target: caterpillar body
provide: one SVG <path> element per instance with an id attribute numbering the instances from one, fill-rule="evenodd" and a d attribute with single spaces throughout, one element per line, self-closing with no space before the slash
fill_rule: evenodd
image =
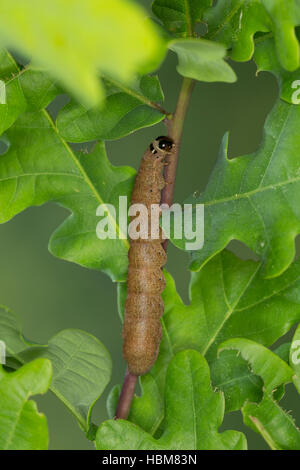
<path id="1" fill-rule="evenodd" d="M 160 320 L 164 310 L 161 294 L 165 287 L 165 281 L 162 269 L 166 262 L 166 253 L 162 246 L 163 236 L 161 228 L 159 228 L 158 238 L 151 238 L 151 205 L 160 205 L 161 197 L 161 192 L 165 185 L 163 174 L 166 156 L 172 154 L 174 146 L 173 142 L 170 138 L 161 136 L 154 140 L 143 156 L 134 184 L 131 200 L 131 204 L 142 204 L 147 208 L 148 218 L 147 238 L 130 239 L 129 260 L 129 266 L 127 282 L 127 297 L 125 303 L 125 314 L 123 330 L 123 354 L 130 372 L 135 375 L 142 375 L 148 372 L 154 363 L 158 354 L 162 331 Z"/>

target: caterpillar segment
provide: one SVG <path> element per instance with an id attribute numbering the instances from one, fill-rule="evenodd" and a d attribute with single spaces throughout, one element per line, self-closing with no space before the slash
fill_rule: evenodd
<path id="1" fill-rule="evenodd" d="M 147 208 L 148 220 L 148 229 L 143 238 L 133 239 L 130 236 L 129 265 L 127 283 L 127 297 L 125 303 L 125 314 L 123 330 L 123 354 L 130 372 L 135 375 L 143 375 L 147 373 L 154 363 L 157 357 L 162 333 L 160 319 L 164 311 L 164 306 L 161 295 L 165 287 L 165 280 L 162 269 L 166 262 L 167 257 L 162 245 L 164 240 L 163 233 L 160 227 L 155 227 L 157 235 L 155 239 L 151 234 L 151 205 L 160 205 L 161 197 L 161 192 L 165 185 L 163 174 L 166 155 L 172 155 L 174 147 L 173 141 L 169 138 L 161 136 L 154 140 L 143 156 L 134 184 L 131 200 L 131 204 L 142 204 Z"/>

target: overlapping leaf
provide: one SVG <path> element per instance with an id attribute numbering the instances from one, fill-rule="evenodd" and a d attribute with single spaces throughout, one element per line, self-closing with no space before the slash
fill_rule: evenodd
<path id="1" fill-rule="evenodd" d="M 170 275 L 166 273 L 167 285 L 163 295 L 166 310 L 162 319 L 163 336 L 157 361 L 149 373 L 141 379 L 143 392 L 141 397 L 134 398 L 129 419 L 153 435 L 161 425 L 164 414 L 163 393 L 167 366 L 176 353 L 189 348 L 197 350 L 206 357 L 210 365 L 213 385 L 224 391 L 226 402 L 226 411 L 238 410 L 247 399 L 258 403 L 262 397 L 262 380 L 251 372 L 246 362 L 231 351 L 225 352 L 217 358 L 217 350 L 220 343 L 234 337 L 245 337 L 265 345 L 271 345 L 291 328 L 300 318 L 299 290 L 300 286 L 300 262 L 295 263 L 280 277 L 270 280 L 263 279 L 262 264 L 251 261 L 242 261 L 230 252 L 225 250 L 214 258 L 198 273 L 193 273 L 190 288 L 191 305 L 184 305 L 177 293 L 174 283 Z M 115 409 L 118 392 L 116 388 L 112 393 L 109 405 L 111 410 Z M 121 287 L 121 305 L 125 296 L 124 287 Z"/>
<path id="2" fill-rule="evenodd" d="M 0 42 L 6 47 L 12 47 L 24 54 L 31 56 L 35 62 L 44 66 L 83 102 L 89 105 L 94 105 L 104 96 L 98 76 L 100 71 L 124 82 L 130 82 L 136 73 L 146 73 L 156 68 L 165 53 L 165 47 L 154 26 L 145 19 L 145 13 L 139 6 L 125 0 L 87 0 L 83 2 L 79 0 L 66 1 L 56 0 L 50 2 L 38 2 L 34 0 L 16 0 L 12 2 L 0 0 Z"/>
<path id="3" fill-rule="evenodd" d="M 46 74 L 31 67 L 27 67 L 20 70 L 12 56 L 5 49 L 0 49 L 0 84 L 2 88 L 2 100 L 0 100 L 0 135 L 13 124 L 20 115 L 26 111 L 32 111 L 39 110 L 47 106 L 61 91 L 55 81 Z"/>
<path id="4" fill-rule="evenodd" d="M 254 373 L 260 375 L 264 382 L 264 398 L 259 404 L 247 402 L 242 409 L 245 423 L 255 431 L 261 434 L 268 444 L 273 450 L 300 450 L 300 432 L 297 428 L 291 416 L 282 409 L 274 399 L 274 391 L 281 385 L 292 381 L 293 371 L 288 365 L 272 352 L 261 345 L 245 339 L 234 339 L 224 342 L 220 347 L 220 352 L 224 349 L 234 350 L 238 350 L 245 359 L 250 363 Z"/>
<path id="5" fill-rule="evenodd" d="M 204 17 L 208 24 L 208 38 L 213 39 L 225 44 L 228 48 L 232 46 L 232 59 L 239 61 L 245 61 L 250 60 L 254 52 L 254 35 L 258 32 L 271 32 L 274 38 L 277 55 L 282 66 L 287 70 L 292 71 L 298 68 L 300 64 L 299 59 L 299 44 L 295 32 L 295 26 L 300 24 L 300 5 L 298 0 L 218 0 L 213 8 L 208 9 Z"/>
<path id="6" fill-rule="evenodd" d="M 152 7 L 154 13 L 164 24 L 167 29 L 171 32 L 181 36 L 191 36 L 194 31 L 196 23 L 199 23 L 202 19 L 204 11 L 210 6 L 212 5 L 212 0 L 154 0 Z"/>
<path id="7" fill-rule="evenodd" d="M 61 331 L 50 339 L 47 345 L 34 344 L 24 339 L 20 322 L 14 314 L 7 308 L 1 308 L 0 313 L 0 337 L 5 343 L 8 360 L 12 357 L 21 364 L 37 358 L 46 358 L 50 360 L 53 368 L 53 374 L 50 389 L 67 407 L 73 414 L 84 431 L 89 431 L 91 414 L 94 403 L 98 400 L 110 379 L 111 373 L 111 360 L 108 352 L 103 344 L 95 337 L 81 330 L 69 329 Z"/>
<path id="8" fill-rule="evenodd" d="M 218 432 L 224 416 L 224 396 L 220 393 L 214 393 L 211 388 L 209 368 L 205 359 L 197 351 L 185 351 L 177 354 L 170 363 L 167 372 L 165 392 L 166 411 L 165 428 L 161 437 L 157 440 L 141 429 L 129 422 L 118 420 L 107 421 L 100 425 L 96 437 L 96 445 L 98 450 L 123 450 L 127 449 L 148 450 L 170 449 L 175 450 L 202 450 L 246 449 L 246 440 L 243 434 L 235 431 Z"/>
<path id="9" fill-rule="evenodd" d="M 43 394 L 47 391 L 51 381 L 51 377 L 52 369 L 50 361 L 46 359 L 38 359 L 23 366 L 18 371 L 11 373 L 7 373 L 0 364 L 0 450 L 46 450 L 48 446 L 48 430 L 46 418 L 43 414 L 39 413 L 35 402 L 29 399 L 31 395 Z"/>
<path id="10" fill-rule="evenodd" d="M 24 98 L 21 87 L 18 81 L 14 79 L 15 75 L 19 73 L 18 68 L 14 60 L 9 53 L 2 49 L 0 49 L 0 82 L 1 90 L 0 113 L 0 135 L 9 127 L 11 126 L 16 119 L 26 108 L 26 101 Z"/>
<path id="11" fill-rule="evenodd" d="M 263 71 L 268 71 L 274 74 L 279 82 L 281 98 L 292 104 L 300 104 L 300 67 L 292 72 L 285 70 L 281 65 L 276 54 L 275 44 L 272 38 L 262 38 L 257 41 L 254 56 L 255 61 L 257 65 L 258 72 Z"/>
<path id="12" fill-rule="evenodd" d="M 142 128 L 153 125 L 161 121 L 165 115 L 161 103 L 165 99 L 157 76 L 142 76 L 132 87 L 127 87 L 112 80 L 102 80 L 105 86 L 106 100 L 105 104 L 92 107 L 86 107 L 73 100 L 61 110 L 58 116 L 58 127 L 61 135 L 69 142 L 85 142 L 95 140 L 104 140 L 116 139 Z M 20 70 L 12 57 L 6 50 L 0 50 L 0 87 L 5 95 L 5 104 L 1 104 L 0 96 L 0 134 L 10 127 L 23 112 L 43 110 L 59 94 L 64 92 L 57 83 L 46 73 L 30 65 Z"/>
<path id="13" fill-rule="evenodd" d="M 297 136 L 300 123 L 300 106 L 288 104 L 279 100 L 266 121 L 263 141 L 256 153 L 229 160 L 227 156 L 228 136 L 224 137 L 217 162 L 205 191 L 199 198 L 191 197 L 186 202 L 204 204 L 205 224 L 205 237 L 203 249 L 192 253 L 191 269 L 197 271 L 214 255 L 220 251 L 233 239 L 238 239 L 247 245 L 265 261 L 265 276 L 270 277 L 277 276 L 285 270 L 293 260 L 295 253 L 294 239 L 300 231 L 300 213 L 299 209 L 300 185 L 300 141 Z M 184 250 L 187 240 L 172 240 L 175 244 Z"/>
<path id="14" fill-rule="evenodd" d="M 135 87 L 126 88 L 119 84 L 114 84 L 110 81 L 104 80 L 106 99 L 105 105 L 89 108 L 72 101 L 63 108 L 58 115 L 57 124 L 60 133 L 68 142 L 85 142 L 99 139 L 104 140 L 118 139 L 136 130 L 159 123 L 164 118 L 164 114 L 155 108 L 155 105 L 162 102 L 164 98 L 158 78 L 154 76 L 144 76 L 139 81 Z"/>

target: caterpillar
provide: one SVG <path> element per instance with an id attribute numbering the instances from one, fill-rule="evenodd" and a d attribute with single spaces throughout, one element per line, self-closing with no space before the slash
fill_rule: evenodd
<path id="1" fill-rule="evenodd" d="M 161 192 L 166 184 L 163 175 L 166 155 L 171 155 L 174 150 L 174 144 L 171 138 L 161 136 L 152 142 L 143 156 L 135 181 L 131 198 L 131 204 L 142 204 L 148 209 L 148 229 L 146 238 L 131 239 L 130 234 L 129 265 L 127 283 L 127 297 L 125 303 L 125 313 L 123 329 L 123 355 L 127 363 L 129 372 L 135 375 L 142 375 L 148 372 L 157 358 L 162 333 L 160 319 L 164 310 L 161 294 L 165 287 L 165 280 L 162 269 L 166 262 L 166 253 L 162 246 L 163 238 L 163 231 L 159 228 L 158 238 L 151 238 L 151 204 L 159 205 L 161 201 Z"/>

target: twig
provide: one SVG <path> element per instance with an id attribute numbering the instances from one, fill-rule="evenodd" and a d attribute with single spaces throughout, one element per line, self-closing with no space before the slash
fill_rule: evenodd
<path id="1" fill-rule="evenodd" d="M 161 202 L 171 206 L 173 198 L 176 175 L 177 166 L 183 128 L 185 118 L 191 95 L 194 85 L 194 80 L 184 77 L 178 99 L 175 113 L 171 118 L 170 114 L 164 121 L 167 127 L 168 136 L 173 139 L 175 146 L 175 151 L 167 162 L 169 164 L 165 166 L 164 177 L 167 184 L 166 185 L 162 192 Z M 127 419 L 134 394 L 136 384 L 138 377 L 132 374 L 127 369 L 116 412 L 115 419 Z M 168 240 L 165 240 L 163 246 L 166 252 Z"/>
<path id="2" fill-rule="evenodd" d="M 126 372 L 118 404 L 115 416 L 115 419 L 127 419 L 130 409 L 131 403 L 133 398 L 138 376 L 131 374 L 127 368 Z"/>
<path id="3" fill-rule="evenodd" d="M 186 114 L 194 86 L 194 80 L 188 78 L 184 78 L 179 96 L 175 113 L 173 119 L 166 123 L 169 137 L 173 139 L 175 146 L 175 151 L 170 158 L 167 159 L 164 173 L 164 177 L 166 184 L 162 192 L 161 203 L 171 206 L 173 199 L 175 184 L 177 167 L 180 148 L 183 128 Z M 167 250 L 168 239 L 166 239 L 163 244 L 165 251 Z"/>

